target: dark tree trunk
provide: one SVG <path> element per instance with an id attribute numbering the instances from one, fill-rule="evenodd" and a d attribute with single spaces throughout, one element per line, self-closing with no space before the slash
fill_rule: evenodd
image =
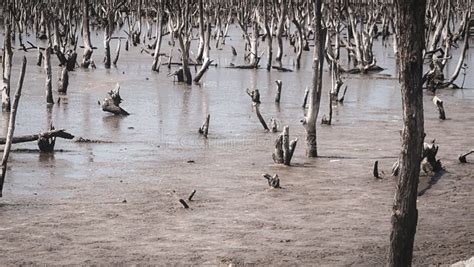
<path id="1" fill-rule="evenodd" d="M 391 219 L 392 225 L 388 262 L 388 266 L 410 266 L 412 261 L 414 237 L 415 237 L 418 215 L 416 203 L 424 135 L 424 127 L 422 91 L 422 69 L 423 64 L 422 51 L 424 47 L 424 24 L 426 0 L 396 0 L 398 28 L 398 48 L 400 64 L 400 71 L 399 78 L 401 86 L 403 117 L 404 125 L 402 135 L 402 149 L 399 160 L 400 171 Z"/>

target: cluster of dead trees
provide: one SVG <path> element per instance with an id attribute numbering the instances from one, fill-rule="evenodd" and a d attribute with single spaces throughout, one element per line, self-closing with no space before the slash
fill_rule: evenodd
<path id="1" fill-rule="evenodd" d="M 26 64 L 24 59 L 18 90 L 12 105 L 10 98 L 10 82 L 13 54 L 17 51 L 35 51 L 38 55 L 36 64 L 45 68 L 45 92 L 47 105 L 54 105 L 51 56 L 56 57 L 61 68 L 58 80 L 58 92 L 65 94 L 70 83 L 68 72 L 78 69 L 96 68 L 91 32 L 103 32 L 103 66 L 107 69 L 118 64 L 123 39 L 125 50 L 134 45 L 151 56 L 151 71 L 159 72 L 161 65 L 180 67 L 169 76 L 176 76 L 178 81 L 188 84 L 199 82 L 213 62 L 210 50 L 225 47 L 230 25 L 237 25 L 245 42 L 243 51 L 239 51 L 245 63 L 228 67 L 244 69 L 258 69 L 264 56 L 266 70 L 293 71 L 282 65 L 282 57 L 294 52 L 294 67 L 299 70 L 303 53 L 313 48 L 312 63 L 313 75 L 310 86 L 305 94 L 303 126 L 306 132 L 305 144 L 307 157 L 318 157 L 316 126 L 323 92 L 323 69 L 326 61 L 333 86 L 328 90 L 329 102 L 329 118 L 323 118 L 323 124 L 331 124 L 333 104 L 343 101 L 345 93 L 339 98 L 343 74 L 364 74 L 380 70 L 372 47 L 378 39 L 387 47 L 390 36 L 398 67 L 402 94 L 403 113 L 402 148 L 397 165 L 398 183 L 392 217 L 393 230 L 390 239 L 389 266 L 410 266 L 417 220 L 416 195 L 420 166 L 428 166 L 435 172 L 441 165 L 436 159 L 437 145 L 424 143 L 424 126 L 422 92 L 423 87 L 433 90 L 449 87 L 460 88 L 455 82 L 464 66 L 464 61 L 467 53 L 471 0 L 341 0 L 337 1 L 309 0 L 244 0 L 238 1 L 210 0 L 127 0 L 37 1 L 3 0 L 1 6 L 1 14 L 4 37 L 2 60 L 2 111 L 11 112 L 7 138 L 3 141 L 5 145 L 0 183 L 2 187 L 5 175 L 8 156 L 12 143 L 37 140 L 41 150 L 52 150 L 56 137 L 73 138 L 66 132 L 52 128 L 42 134 L 13 138 L 16 115 Z M 277 138 L 273 158 L 275 163 L 289 165 L 298 140 L 290 140 L 288 125 Z M 130 115 L 119 106 L 122 100 L 118 85 L 101 104 L 103 110 L 119 115 Z M 248 90 L 257 115 L 265 130 L 276 132 L 278 127 L 274 118 L 268 127 L 260 112 L 259 90 Z M 452 50 L 461 49 L 454 72 L 446 76 L 446 65 L 452 58 Z M 436 96 L 432 99 L 440 113 L 440 119 L 446 118 L 442 100 Z M 198 132 L 207 138 L 210 114 Z M 279 177 L 266 175 L 270 186 L 279 188 Z M 33 35 L 43 42 L 31 43 L 22 41 L 25 36 Z M 278 80 L 275 102 L 280 103 L 282 82 Z M 168 42 L 170 49 L 168 53 L 162 51 L 164 37 L 169 38 Z M 111 42 L 117 43 L 116 56 L 112 59 Z M 200 66 L 193 80 L 191 66 Z M 196 53 L 191 52 L 192 42 L 198 42 Z M 179 60 L 173 63 L 173 54 L 179 51 Z M 233 57 L 238 55 L 237 50 L 231 46 Z M 283 47 L 284 39 L 288 40 L 290 47 Z M 467 153 L 459 158 L 461 162 L 466 161 Z M 82 58 L 78 60 L 78 49 L 82 49 Z M 275 58 L 273 48 L 275 41 L 277 50 Z M 428 163 L 421 165 L 424 158 Z"/>

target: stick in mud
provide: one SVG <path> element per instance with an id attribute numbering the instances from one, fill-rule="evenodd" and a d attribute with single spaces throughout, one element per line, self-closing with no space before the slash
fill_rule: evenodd
<path id="1" fill-rule="evenodd" d="M 181 199 L 179 199 L 179 201 L 183 206 L 186 210 L 187 208 L 188 210 L 189 206 L 186 202 L 185 200 Z"/>
<path id="2" fill-rule="evenodd" d="M 269 131 L 270 130 L 267 125 L 260 112 L 259 108 L 259 104 L 255 105 L 255 110 L 258 118 L 263 127 L 266 131 Z"/>
<path id="3" fill-rule="evenodd" d="M 198 132 L 204 136 L 206 139 L 208 135 L 209 124 L 210 118 L 210 114 L 208 114 L 205 121 L 201 127 L 199 128 Z"/>
<path id="4" fill-rule="evenodd" d="M 373 171 L 373 176 L 378 179 L 380 179 L 383 177 L 380 177 L 378 169 L 378 161 L 375 161 Z"/>
<path id="5" fill-rule="evenodd" d="M 196 190 L 193 190 L 189 197 L 188 196 L 188 201 L 192 201 L 192 199 L 194 196 L 196 192 Z"/>

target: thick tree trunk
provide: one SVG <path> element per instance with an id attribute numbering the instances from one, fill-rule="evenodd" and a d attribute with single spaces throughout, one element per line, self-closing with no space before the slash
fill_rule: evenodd
<path id="1" fill-rule="evenodd" d="M 322 14 L 321 12 L 322 0 L 313 0 L 315 11 L 315 45 L 313 65 L 313 71 L 312 86 L 309 95 L 309 107 L 308 112 L 303 122 L 306 130 L 306 157 L 317 157 L 316 123 L 319 111 L 322 89 L 322 80 L 325 46 L 324 48 L 326 30 L 322 28 Z"/>
<path id="2" fill-rule="evenodd" d="M 398 46 L 400 65 L 400 78 L 404 125 L 402 133 L 402 149 L 399 160 L 400 171 L 391 218 L 392 226 L 388 262 L 388 266 L 411 266 L 414 239 L 415 237 L 418 214 L 416 203 L 424 135 L 424 126 L 422 90 L 422 76 L 423 62 L 422 53 L 424 46 L 424 24 L 426 0 L 396 0 L 398 28 Z"/>

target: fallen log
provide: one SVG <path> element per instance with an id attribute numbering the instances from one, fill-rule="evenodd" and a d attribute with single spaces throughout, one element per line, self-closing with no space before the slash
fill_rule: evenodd
<path id="1" fill-rule="evenodd" d="M 282 72 L 293 72 L 293 70 L 286 68 L 278 66 L 272 66 L 272 68 Z"/>
<path id="2" fill-rule="evenodd" d="M 12 144 L 29 142 L 36 141 L 42 137 L 43 138 L 53 138 L 57 137 L 65 139 L 70 139 L 68 140 L 74 139 L 74 135 L 73 135 L 69 133 L 64 129 L 56 129 L 37 134 L 26 135 L 14 137 L 12 139 Z M 0 145 L 2 145 L 6 144 L 6 138 L 0 137 Z"/>

